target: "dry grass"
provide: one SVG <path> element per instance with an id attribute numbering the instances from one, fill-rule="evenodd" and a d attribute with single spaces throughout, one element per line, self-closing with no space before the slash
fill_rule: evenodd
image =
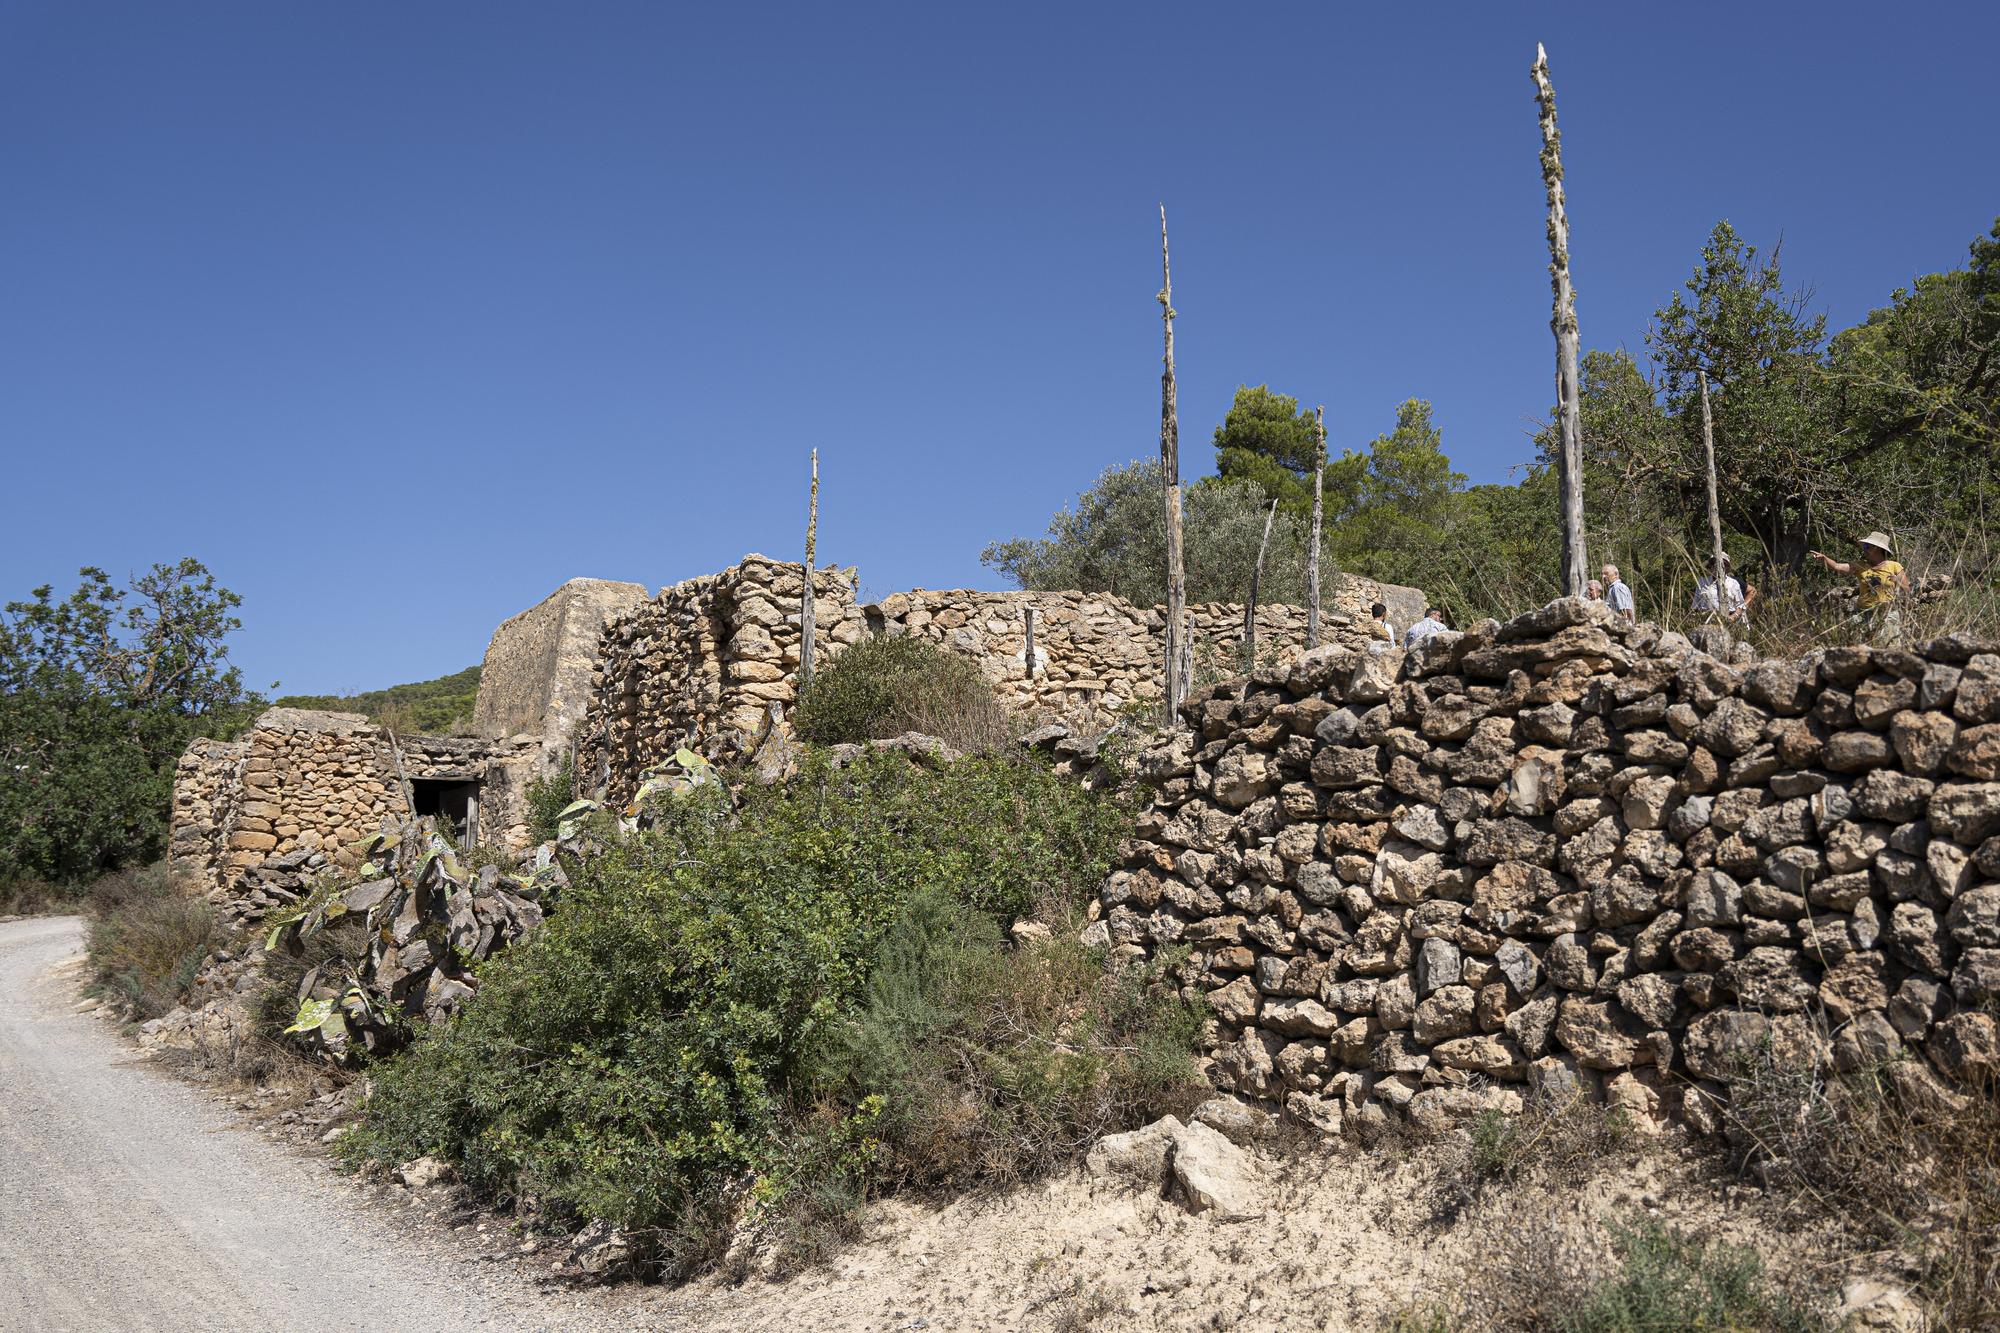
<path id="1" fill-rule="evenodd" d="M 1437 1165 L 1430 1202 L 1434 1217 L 1442 1223 L 1455 1219 L 1476 1201 L 1496 1188 L 1531 1186 L 1578 1190 L 1603 1168 L 1637 1155 L 1630 1123 L 1620 1110 L 1594 1103 L 1580 1093 L 1564 1098 L 1533 1098 L 1518 1116 L 1491 1110 L 1474 1120 L 1465 1133 L 1448 1138 L 1435 1158 Z"/>
<path id="2" fill-rule="evenodd" d="M 0 916 L 25 916 L 74 910 L 78 902 L 77 895 L 67 894 L 36 877 L 28 876 L 19 879 L 0 881 Z"/>
<path id="3" fill-rule="evenodd" d="M 125 1002 L 132 1017 L 141 1022 L 161 1016 L 185 1001 L 206 956 L 223 942 L 223 933 L 213 906 L 188 892 L 186 886 L 158 866 L 108 874 L 93 886 L 88 897 L 93 918 L 87 948 L 98 986 Z"/>
<path id="4" fill-rule="evenodd" d="M 1920 1106 L 1903 1096 L 1881 1069 L 1830 1078 L 1821 1068 L 1785 1063 L 1765 1052 L 1752 1061 L 1733 1084 L 1727 1120 L 1738 1167 L 1785 1195 L 1799 1211 L 1842 1219 L 1860 1245 L 1872 1246 L 1914 1273 L 1918 1294 L 1940 1329 L 2000 1329 L 2000 1096 L 1994 1087 L 1971 1090 L 1957 1110 Z"/>

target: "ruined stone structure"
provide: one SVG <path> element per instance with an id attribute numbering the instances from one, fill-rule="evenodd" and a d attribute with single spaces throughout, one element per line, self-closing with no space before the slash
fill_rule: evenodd
<path id="1" fill-rule="evenodd" d="M 1326 1128 L 1366 1131 L 1397 1115 L 1434 1127 L 1490 1107 L 1515 1108 L 1530 1089 L 1608 1096 L 1645 1123 L 1673 1115 L 1712 1128 L 1723 1083 L 1743 1062 L 1823 1051 L 1842 1067 L 1872 1066 L 1934 1106 L 1957 1096 L 1937 1074 L 1975 1082 L 2000 1068 L 2000 646 L 1942 639 L 1915 651 L 1839 647 L 1799 660 L 1728 665 L 1649 625 L 1627 627 L 1598 604 L 1575 600 L 1435 638 L 1408 653 L 1326 649 L 1194 695 L 1183 712 L 1190 727 L 1141 765 L 1160 793 L 1102 889 L 1095 935 L 1136 955 L 1185 947 L 1184 982 L 1208 999 L 1212 1082 Z"/>
<path id="2" fill-rule="evenodd" d="M 450 812 L 473 838 L 520 839 L 526 831 L 506 824 L 481 828 L 480 819 L 502 819 L 509 799 L 477 798 L 481 786 L 514 796 L 499 770 L 533 752 L 527 745 L 419 735 L 396 736 L 359 714 L 276 708 L 265 711 L 242 739 L 232 742 L 196 741 L 178 763 L 170 857 L 178 869 L 219 892 L 259 883 L 275 886 L 281 899 L 296 887 L 300 870 L 349 867 L 357 860 L 353 845 L 390 822 L 421 813 Z"/>
<path id="3" fill-rule="evenodd" d="M 646 768 L 669 756 L 677 745 L 762 729 L 774 705 L 784 726 L 795 698 L 801 631 L 802 566 L 752 555 L 722 573 L 677 584 L 612 621 L 605 633 L 590 704 L 575 737 L 579 780 L 620 800 L 630 794 Z M 1130 702 L 1159 697 L 1164 617 L 1107 594 L 914 590 L 857 606 L 850 575 L 826 568 L 815 573 L 815 660 L 825 662 L 868 634 L 921 635 L 973 660 L 992 683 L 1001 702 L 1027 717 L 1108 718 Z M 1379 598 L 1397 614 L 1424 607 L 1418 591 L 1345 576 L 1334 580 L 1324 622 L 1327 641 L 1359 646 L 1369 603 Z M 1197 670 L 1213 677 L 1239 670 L 1243 607 L 1214 604 L 1191 608 Z M 1303 647 L 1305 612 L 1298 607 L 1268 606 L 1258 612 L 1260 656 L 1283 661 Z M 1031 668 L 1026 655 L 1029 614 L 1034 620 L 1035 658 Z"/>
<path id="4" fill-rule="evenodd" d="M 479 841 L 526 846 L 526 787 L 574 756 L 578 787 L 624 799 L 646 771 L 686 744 L 709 749 L 731 737 L 789 725 L 800 659 L 802 566 L 751 554 L 729 569 L 672 585 L 649 599 L 641 585 L 577 578 L 497 628 L 486 652 L 475 713 L 476 739 L 396 735 L 358 715 L 272 709 L 240 741 L 195 743 L 179 762 L 171 859 L 221 897 L 248 900 L 252 909 L 285 899 L 315 873 L 351 859 L 349 848 L 390 820 L 443 811 Z M 857 606 L 853 571 L 815 571 L 816 660 L 826 662 L 868 634 L 920 634 L 972 659 L 1022 716 L 1102 716 L 1159 692 L 1162 616 L 1101 594 L 916 591 Z M 1381 597 L 1405 623 L 1423 608 L 1416 591 L 1349 578 L 1335 580 L 1325 619 L 1329 641 L 1358 644 L 1368 602 Z M 1192 610 L 1198 670 L 1235 670 L 1243 609 L 1217 604 Z M 1280 660 L 1303 646 L 1304 610 L 1274 605 L 1259 612 L 1260 656 Z M 1034 619 L 1035 660 L 1026 658 L 1027 620 Z"/>
<path id="5" fill-rule="evenodd" d="M 567 736 L 581 718 L 588 702 L 603 629 L 614 619 L 647 601 L 647 590 L 640 584 L 573 578 L 535 606 L 504 621 L 494 632 L 483 661 L 474 718 L 477 733 L 490 737 L 529 734 L 542 738 Z"/>

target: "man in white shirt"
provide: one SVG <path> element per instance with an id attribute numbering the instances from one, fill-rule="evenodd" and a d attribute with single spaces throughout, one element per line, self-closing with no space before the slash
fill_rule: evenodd
<path id="1" fill-rule="evenodd" d="M 1719 600 L 1715 580 L 1712 574 L 1705 575 L 1698 580 L 1690 607 L 1692 611 L 1708 613 L 1730 621 L 1741 619 L 1747 603 L 1741 583 L 1730 573 L 1731 561 L 1725 554 L 1722 558 L 1724 580 Z"/>
<path id="2" fill-rule="evenodd" d="M 1438 608 L 1433 606 L 1428 608 L 1424 617 L 1416 621 L 1407 631 L 1404 640 L 1404 647 L 1409 648 L 1448 628 L 1444 623 L 1444 613 Z"/>
<path id="3" fill-rule="evenodd" d="M 1635 604 L 1631 591 L 1622 579 L 1618 567 L 1614 564 L 1606 563 L 1600 571 L 1604 587 L 1604 599 L 1608 606 L 1630 623 L 1635 622 Z"/>

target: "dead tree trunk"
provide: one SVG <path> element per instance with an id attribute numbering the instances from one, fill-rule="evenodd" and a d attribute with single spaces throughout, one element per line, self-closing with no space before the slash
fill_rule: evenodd
<path id="1" fill-rule="evenodd" d="M 1256 663 L 1256 616 L 1259 600 L 1262 570 L 1279 501 L 1274 499 L 1268 512 L 1253 572 L 1245 614 L 1244 633 L 1245 672 L 1254 670 Z"/>
<path id="2" fill-rule="evenodd" d="M 1727 609 L 1722 599 L 1722 591 L 1725 587 L 1723 538 L 1719 512 L 1718 479 L 1708 387 L 1705 368 L 1698 371 L 1706 471 L 1707 511 L 1712 542 L 1711 556 L 1718 606 Z"/>
<path id="3" fill-rule="evenodd" d="M 1321 534 L 1323 518 L 1323 475 L 1326 464 L 1326 439 L 1324 425 L 1324 408 L 1322 404 L 1316 410 L 1316 452 L 1311 519 L 1311 530 L 1307 569 L 1307 649 L 1317 648 L 1319 642 L 1321 607 L 1320 565 Z M 1266 536 L 1268 541 L 1269 523 L 1267 519 Z"/>
<path id="4" fill-rule="evenodd" d="M 1550 271 L 1553 295 L 1552 329 L 1556 337 L 1559 434 L 1560 444 L 1557 459 L 1562 527 L 1562 595 L 1582 596 L 1588 576 L 1585 548 L 1580 426 L 1579 333 L 1569 262 L 1569 242 L 1556 105 L 1545 52 L 1539 43 L 1532 75 L 1536 88 L 1543 145 L 1540 159 L 1548 204 L 1547 238 L 1551 256 Z"/>
<path id="5" fill-rule="evenodd" d="M 817 449 L 811 450 L 811 472 L 808 525 L 806 533 L 801 609 L 800 692 L 810 687 L 813 678 L 816 631 L 816 596 L 814 572 L 816 555 L 817 492 L 818 487 Z"/>
<path id="6" fill-rule="evenodd" d="M 1031 682 L 1037 674 L 1035 635 L 1035 607 L 1029 606 L 1023 608 L 1025 645 L 1024 654 L 1025 674 Z"/>
<path id="7" fill-rule="evenodd" d="M 1178 433 L 1174 354 L 1171 276 L 1166 217 L 1163 203 L 1160 208 L 1162 240 L 1163 287 L 1157 298 L 1162 307 L 1164 327 L 1164 366 L 1162 383 L 1161 451 L 1163 471 L 1166 535 L 1165 709 L 1167 725 L 1174 725 L 1187 687 L 1182 640 L 1184 633 L 1185 582 L 1183 558 L 1182 497 L 1178 463 Z"/>

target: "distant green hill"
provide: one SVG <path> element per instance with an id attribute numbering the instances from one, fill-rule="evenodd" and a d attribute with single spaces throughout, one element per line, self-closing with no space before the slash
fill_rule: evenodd
<path id="1" fill-rule="evenodd" d="M 349 696 L 285 696 L 274 701 L 278 706 L 361 713 L 398 731 L 431 734 L 451 734 L 471 728 L 481 668 L 474 666 L 457 673 L 429 681 L 397 685 Z"/>

